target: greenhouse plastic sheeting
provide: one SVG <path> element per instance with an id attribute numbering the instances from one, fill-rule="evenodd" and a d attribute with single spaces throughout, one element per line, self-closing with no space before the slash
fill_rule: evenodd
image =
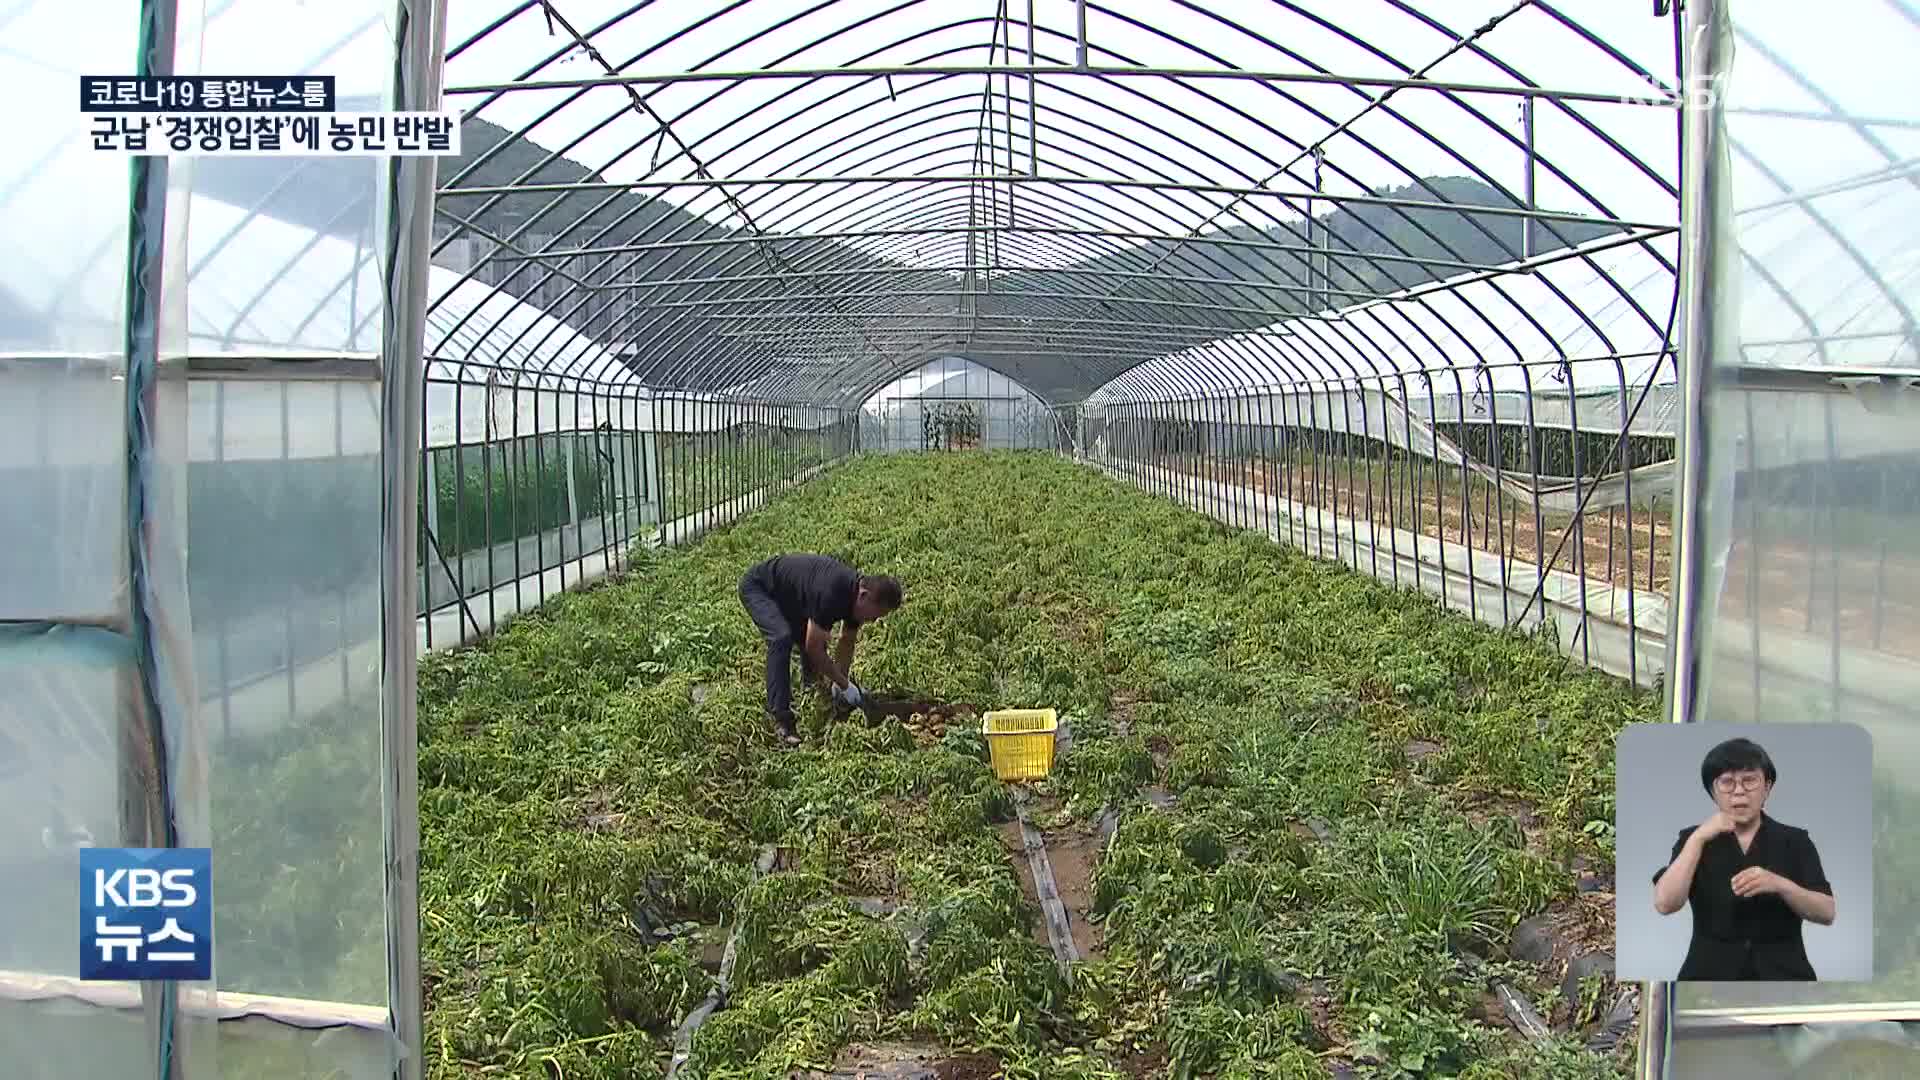
<path id="1" fill-rule="evenodd" d="M 1870 1077 L 1911 1075 L 1920 1062 L 1920 1024 L 1877 1021 L 1860 1023 L 1836 1022 L 1761 1028 L 1676 1040 L 1667 1072 L 1674 1077 L 1737 1076 L 1745 1080 L 1859 1080 Z"/>
<path id="2" fill-rule="evenodd" d="M 41 346 L 79 345 L 87 354 L 17 356 L 6 363 L 0 401 L 12 401 L 10 421 L 25 423 L 25 406 L 49 408 L 39 446 L 13 436 L 0 459 L 0 518 L 7 521 L 6 633 L 0 636 L 0 728 L 10 742 L 0 760 L 1 857 L 8 865 L 0 915 L 9 931 L 0 947 L 0 969 L 76 976 L 80 950 L 78 853 L 83 846 L 211 846 L 210 768 L 196 687 L 187 562 L 187 392 L 183 374 L 188 319 L 185 202 L 190 171 L 129 175 L 126 160 L 91 153 L 84 130 L 63 110 L 22 110 L 58 117 L 66 132 L 41 119 L 29 124 L 28 176 L 16 177 L 0 210 L 0 231 L 13 240 L 56 219 L 76 228 L 52 247 L 104 234 L 107 248 L 63 277 L 72 292 L 54 288 L 40 329 L 70 320 L 72 332 L 39 334 Z M 8 39 L 61 50 L 60 65 L 92 58 L 63 53 L 75 38 L 118 58 L 97 70 L 116 70 L 165 39 L 128 4 L 123 24 L 101 32 L 87 13 L 42 2 L 20 16 Z M 171 1045 L 148 1061 L 174 1057 L 206 1069 L 219 1061 L 215 1025 L 192 1015 L 214 997 L 209 983 L 142 988 L 150 1017 L 179 1013 Z M 39 1046 L 73 1072 L 97 1076 L 88 1059 L 126 1046 L 105 1034 Z M 180 12 L 178 59 L 191 68 L 200 33 L 192 11 Z M 8 61 L 7 78 L 39 83 L 45 76 L 27 56 Z M 17 342 L 34 329 L 16 300 L 6 337 Z M 63 180 L 107 198 L 79 204 Z"/>
<path id="3" fill-rule="evenodd" d="M 215 904 L 213 981 L 178 986 L 173 1052 L 193 1075 L 389 1075 L 400 1051 L 390 1028 L 381 655 L 382 432 L 378 353 L 383 332 L 386 165 L 369 158 L 336 175 L 349 183 L 297 186 L 303 226 L 211 194 L 256 190 L 260 169 L 297 169 L 300 159 L 148 158 L 163 199 L 137 205 L 127 156 L 98 152 L 72 108 L 18 109 L 13 152 L 0 162 L 0 226 L 14 256 L 0 267 L 0 617 L 15 622 L 0 635 L 0 874 L 0 1056 L 6 1076 L 153 1076 L 162 1059 L 151 1005 L 167 987 L 78 981 L 78 852 L 87 845 L 211 847 Z M 215 0 L 179 3 L 173 71 L 336 75 L 343 111 L 389 108 L 397 0 L 267 6 Z M 0 82 L 41 100 L 72 102 L 81 74 L 129 73 L 151 5 L 33 0 L 0 15 Z M 289 355 L 339 361 L 344 377 L 282 379 L 269 362 L 227 377 L 198 368 L 198 360 L 269 361 Z M 129 285 L 156 251 L 163 255 L 156 290 Z"/>
<path id="4" fill-rule="evenodd" d="M 1910 605 L 1920 583 L 1920 394 L 1915 312 L 1920 310 L 1920 256 L 1911 225 L 1920 215 L 1914 160 L 1920 149 L 1920 70 L 1905 61 L 1920 50 L 1920 17 L 1907 4 L 1849 4 L 1845 34 L 1806 33 L 1805 9 L 1753 0 L 1721 2 L 1727 75 L 1716 84 L 1724 129 L 1705 183 L 1718 201 L 1698 303 L 1710 347 L 1700 351 L 1702 402 L 1687 448 L 1703 456 L 1704 494 L 1676 608 L 1695 645 L 1680 661 L 1699 664 L 1694 694 L 1679 691 L 1680 718 L 1704 723 L 1746 721 L 1861 723 L 1874 743 L 1874 983 L 1793 985 L 1679 985 L 1670 1077 L 1731 1070 L 1755 1077 L 1913 1074 L 1920 1058 L 1910 1025 L 1852 1020 L 1920 1017 L 1912 987 L 1920 968 L 1911 867 L 1920 843 L 1920 735 L 1910 707 L 1862 708 L 1861 698 L 1911 680 L 1920 628 Z M 1741 1014 L 1719 1023 L 1711 1009 Z"/>
<path id="5" fill-rule="evenodd" d="M 0 984 L 0 1059 L 8 1062 L 7 1080 L 54 1080 L 144 1078 L 155 1073 L 151 1041 L 132 990 L 103 995 L 101 1004 L 83 1003 L 59 993 L 66 988 L 17 988 L 15 984 Z M 222 1007 L 216 1014 L 225 1060 L 224 1074 L 203 1056 L 193 1059 L 194 1076 L 229 1076 L 265 1080 L 324 1076 L 332 1080 L 390 1080 L 405 1051 L 380 1017 L 371 1014 L 357 1023 L 288 1022 L 239 1007 Z M 60 1048 L 85 1046 L 84 1054 L 67 1054 Z"/>

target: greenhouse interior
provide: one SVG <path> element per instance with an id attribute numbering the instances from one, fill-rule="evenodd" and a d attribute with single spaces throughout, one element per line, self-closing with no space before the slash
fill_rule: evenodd
<path id="1" fill-rule="evenodd" d="M 1037 1079 L 1914 1077 L 1920 1063 L 1920 17 L 1912 1 L 1227 0 L 23 0 L 0 9 L 0 82 L 20 99 L 71 102 L 83 75 L 333 76 L 340 113 L 457 112 L 457 154 L 236 156 L 101 151 L 69 106 L 16 109 L 0 189 L 0 813 L 0 1076 L 19 1078 Z M 1635 724 L 1856 724 L 1872 737 L 1871 895 L 1839 900 L 1871 920 L 1870 979 L 1805 983 L 1646 982 L 1616 969 L 1616 928 L 1645 923 L 1651 864 L 1616 851 L 1616 811 L 1639 795 L 1614 746 Z M 214 977 L 200 982 L 84 979 L 79 854 L 90 847 L 211 849 Z M 772 555 L 814 551 L 901 582 L 906 600 L 839 662 L 867 693 L 858 705 L 795 683 L 796 744 L 769 724 L 767 641 L 743 607 L 742 577 Z M 1005 710 L 1052 710 L 1041 775 L 1005 779 L 989 724 Z"/>

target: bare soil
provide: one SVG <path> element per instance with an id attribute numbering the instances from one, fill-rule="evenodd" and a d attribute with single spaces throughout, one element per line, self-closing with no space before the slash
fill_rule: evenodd
<path id="1" fill-rule="evenodd" d="M 1040 901 L 1030 866 L 1024 850 L 1024 842 L 1020 823 L 1016 820 L 1000 824 L 997 828 L 1003 846 L 1006 850 L 1024 895 L 1037 911 Z M 1031 935 L 1037 944 L 1050 950 L 1051 944 L 1043 921 L 1036 918 L 1031 926 Z"/>
<path id="2" fill-rule="evenodd" d="M 1126 1075 L 1137 1080 L 1164 1080 L 1170 1074 L 1170 1057 L 1165 1047 L 1157 1045 L 1129 1054 L 1116 1060 L 1115 1065 Z"/>
<path id="3" fill-rule="evenodd" d="M 1164 779 L 1175 754 L 1175 748 L 1171 742 L 1163 736 L 1155 735 L 1146 739 L 1146 748 L 1154 760 L 1157 777 Z"/>
<path id="4" fill-rule="evenodd" d="M 869 719 L 889 718 L 908 722 L 916 715 L 942 724 L 957 717 L 977 717 L 985 711 L 978 706 L 962 703 L 949 703 L 903 697 L 893 697 L 877 695 L 863 702 L 861 709 Z M 853 711 L 844 705 L 838 705 L 835 712 L 841 717 Z"/>
<path id="5" fill-rule="evenodd" d="M 725 941 L 723 937 L 709 936 L 702 941 L 699 951 L 698 962 L 703 969 L 710 973 L 717 974 L 722 966 L 725 950 Z"/>
<path id="6" fill-rule="evenodd" d="M 1105 950 L 1102 928 L 1090 920 L 1094 897 L 1094 875 L 1102 845 L 1096 830 L 1076 824 L 1053 830 L 1040 830 L 1057 892 L 1068 914 L 1069 928 L 1076 952 L 1084 960 L 1098 955 Z M 1025 850 L 1023 834 L 1018 819 L 998 826 L 1000 838 L 1028 900 L 1038 906 L 1039 898 Z M 1058 800 L 1042 800 L 1029 809 L 1029 818 L 1037 821 L 1058 808 Z M 1032 933 L 1037 943 L 1052 948 L 1044 923 L 1036 920 Z"/>
<path id="7" fill-rule="evenodd" d="M 912 733 L 918 746 L 925 748 L 939 743 L 944 736 L 948 725 L 957 720 L 973 722 L 986 711 L 978 706 L 964 703 L 947 703 L 900 694 L 875 694 L 864 701 L 860 710 L 869 724 L 885 719 L 896 719 Z M 855 711 L 843 703 L 835 702 L 832 715 L 836 721 L 847 719 Z"/>
<path id="8" fill-rule="evenodd" d="M 627 813 L 614 810 L 616 803 L 613 793 L 604 789 L 597 789 L 590 792 L 580 800 L 576 827 L 588 831 L 620 831 L 627 820 Z"/>
<path id="9" fill-rule="evenodd" d="M 1612 951 L 1615 939 L 1614 894 L 1610 892 L 1592 892 L 1579 895 L 1553 908 L 1555 924 L 1567 941 L 1578 947 L 1581 952 Z"/>
<path id="10" fill-rule="evenodd" d="M 1548 852 L 1547 830 L 1534 807 L 1522 800 L 1486 793 L 1468 791 L 1458 797 L 1457 806 L 1464 815 L 1477 826 L 1486 827 L 1499 820 L 1512 820 L 1517 823 L 1529 849 L 1542 855 Z"/>
<path id="11" fill-rule="evenodd" d="M 1078 955 L 1084 960 L 1098 955 L 1104 950 L 1103 934 L 1100 925 L 1089 921 L 1094 899 L 1093 876 L 1100 850 L 1097 836 L 1077 830 L 1045 834 L 1048 857 L 1061 900 L 1068 912 L 1071 935 Z"/>
<path id="12" fill-rule="evenodd" d="M 1230 483 L 1362 521 L 1371 521 L 1442 540 L 1506 554 L 1517 563 L 1539 565 L 1558 548 L 1560 556 L 1546 568 L 1576 574 L 1584 567 L 1586 578 L 1642 589 L 1665 591 L 1671 582 L 1671 517 L 1636 507 L 1630 517 L 1622 508 L 1583 514 L 1578 535 L 1560 542 L 1574 515 L 1542 512 L 1546 540 L 1543 548 L 1531 505 L 1521 505 L 1497 494 L 1492 486 L 1476 480 L 1462 493 L 1457 468 L 1436 485 L 1431 468 L 1419 471 L 1417 501 L 1405 470 L 1395 470 L 1391 478 L 1376 473 L 1369 493 L 1367 469 L 1358 466 L 1349 473 L 1342 463 L 1312 466 L 1217 464 L 1176 469 L 1198 480 Z"/>
<path id="13" fill-rule="evenodd" d="M 793 1073 L 793 1080 L 994 1080 L 1002 1069 L 1001 1061 L 991 1055 L 976 1053 L 955 1054 L 936 1046 L 916 1044 L 857 1044 L 844 1048 L 829 1071 L 804 1070 Z"/>
<path id="14" fill-rule="evenodd" d="M 1088 917 L 1092 912 L 1092 873 L 1100 860 L 1100 837 L 1076 827 L 1040 833 L 1046 848 L 1046 864 L 1054 873 L 1054 888 L 1060 892 L 1060 902 L 1068 911 L 1068 929 L 1073 935 L 1073 948 L 1083 960 L 1100 954 L 1107 946 L 1099 926 Z M 1038 908 L 1042 894 L 1033 882 L 1033 869 L 1027 865 L 1027 847 L 1020 833 L 1020 821 L 1000 823 L 1000 842 L 1020 881 L 1020 892 Z M 1046 936 L 1046 922 L 1038 919 L 1033 922 L 1033 940 L 1049 949 L 1053 946 Z"/>
<path id="15" fill-rule="evenodd" d="M 1807 547 L 1767 537 L 1763 549 L 1751 543 L 1736 544 L 1729 553 L 1720 610 L 1733 617 L 1816 637 L 1837 637 L 1843 647 L 1872 650 L 1920 661 L 1920 562 L 1891 552 L 1883 559 L 1878 553 L 1825 551 L 1817 553 Z"/>
<path id="16" fill-rule="evenodd" d="M 993 1080 L 1000 1074 L 1001 1064 L 999 1060 L 989 1055 L 981 1054 L 967 1054 L 934 1064 L 934 1071 L 939 1080 Z"/>
<path id="17" fill-rule="evenodd" d="M 1324 981 L 1316 979 L 1308 982 L 1305 987 L 1305 1008 L 1317 1033 L 1320 1044 L 1326 1046 L 1346 1046 L 1347 1034 L 1338 1021 L 1333 988 Z"/>
<path id="18" fill-rule="evenodd" d="M 1548 931 L 1546 939 L 1551 948 L 1551 955 L 1537 966 L 1546 985 L 1557 986 L 1566 978 L 1569 964 L 1578 956 L 1596 952 L 1613 953 L 1615 933 L 1614 895 L 1610 892 L 1584 893 L 1556 903 L 1544 913 Z M 1558 1030 L 1569 1029 L 1579 1002 L 1561 999 L 1550 1016 L 1543 1017 Z M 1498 1023 L 1505 1024 L 1504 1011 L 1500 1011 Z"/>

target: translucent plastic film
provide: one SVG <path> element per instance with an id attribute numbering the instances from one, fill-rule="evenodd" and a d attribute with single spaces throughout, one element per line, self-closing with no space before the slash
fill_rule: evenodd
<path id="1" fill-rule="evenodd" d="M 383 260 L 388 161 L 348 156 L 195 159 L 186 292 L 194 355 L 236 370 L 231 377 L 198 370 L 189 384 L 188 579 L 194 607 L 194 655 L 210 774 L 220 1015 L 250 995 L 284 999 L 272 1014 L 365 1025 L 388 1006 L 380 681 L 381 659 L 382 421 L 378 358 L 385 313 Z M 395 4 L 386 0 L 319 5 L 210 5 L 202 64 L 209 71 L 267 70 L 286 75 L 332 75 L 342 113 L 391 109 Z M 259 1075 L 271 1073 L 269 1044 L 222 1035 L 223 1065 Z M 330 363 L 328 378 L 308 374 L 309 360 Z"/>
<path id="2" fill-rule="evenodd" d="M 0 267 L 0 620 L 0 829 L 0 1050 L 7 1076 L 153 1076 L 170 1051 L 194 1075 L 389 1075 L 398 1051 L 389 1026 L 381 734 L 381 423 L 377 355 L 384 314 L 378 222 L 387 173 L 374 159 L 129 158 L 92 150 L 87 126 L 70 108 L 22 109 L 23 150 L 0 163 L 0 229 L 20 250 Z M 334 75 L 342 111 L 383 111 L 392 92 L 393 4 L 381 0 L 321 6 L 122 2 L 76 6 L 39 0 L 0 16 L 0 80 L 50 101 L 73 101 L 81 74 L 130 74 L 145 42 L 150 71 Z M 86 847 L 173 846 L 213 849 L 214 979 L 175 986 L 79 980 L 78 853 Z M 323 380 L 281 357 L 332 362 Z M 237 374 L 209 378 L 205 360 Z"/>
<path id="3" fill-rule="evenodd" d="M 8 1080 L 70 1080 L 75 1077 L 138 1078 L 154 1075 L 153 1053 L 136 991 L 118 985 L 77 1000 L 74 986 L 42 978 L 0 987 L 0 1053 L 8 1061 Z M 224 1068 L 217 1068 L 202 1055 L 195 1056 L 191 1076 L 253 1078 L 329 1077 L 333 1080 L 389 1080 L 402 1050 L 376 1009 L 351 1018 L 303 1016 L 281 1009 L 269 1016 L 275 1002 L 234 1002 L 230 1000 L 214 1012 L 192 1014 L 195 1027 L 218 1024 Z"/>
<path id="4" fill-rule="evenodd" d="M 0 231 L 12 254 L 0 262 L 0 582 L 0 619 L 29 620 L 56 615 L 105 621 L 121 611 L 125 587 L 125 279 L 130 193 L 126 160 L 94 153 L 72 109 L 21 109 L 12 129 L 10 152 L 0 156 Z M 81 74 L 96 58 L 109 69 L 123 68 L 138 46 L 138 3 L 120 0 L 83 10 L 51 0 L 39 0 L 0 16 L 0 32 L 11 46 L 0 54 L 0 83 L 11 91 L 71 101 Z"/>
<path id="5" fill-rule="evenodd" d="M 10 934 L 0 984 L 10 994 L 24 978 L 77 976 L 81 951 L 79 854 L 88 847 L 205 847 L 209 843 L 205 746 L 198 723 L 186 570 L 186 229 L 190 170 L 154 157 L 129 161 L 93 152 L 86 126 L 66 109 L 25 110 L 28 152 L 12 155 L 0 216 L 15 243 L 50 228 L 66 230 L 11 269 L 1 321 L 0 427 L 6 430 L 0 543 L 7 552 L 0 688 L 9 745 L 0 787 L 11 829 L 2 852 L 12 866 L 6 900 L 10 926 L 39 928 Z M 28 51 L 10 53 L 9 84 L 70 100 L 83 73 L 194 71 L 200 30 L 196 4 L 114 4 L 105 12 L 40 3 L 12 14 L 4 32 Z M 215 1027 L 191 1018 L 194 1007 L 212 999 L 212 984 L 149 982 L 134 992 L 146 1025 L 127 1046 L 117 1033 L 78 1041 L 65 1066 L 91 1075 L 95 1058 L 137 1048 L 154 1069 L 176 1060 L 204 1069 L 217 1065 Z"/>
<path id="6" fill-rule="evenodd" d="M 1001 450 L 1052 447 L 1058 422 L 1049 406 L 1022 385 L 1000 373 L 956 355 L 929 363 L 883 388 L 866 402 L 859 421 L 863 449 L 881 452 L 914 451 L 938 447 Z"/>
<path id="7" fill-rule="evenodd" d="M 1873 897 L 1838 900 L 1840 916 L 1872 914 L 1874 982 L 1796 986 L 1680 985 L 1671 1075 L 1737 1071 L 1750 1077 L 1912 1074 L 1920 1057 L 1910 1026 L 1892 1022 L 1920 1016 L 1920 795 L 1920 734 L 1912 708 L 1920 683 L 1920 473 L 1920 393 L 1904 372 L 1920 373 L 1911 330 L 1920 301 L 1920 262 L 1911 229 L 1887 226 L 1920 215 L 1920 191 L 1911 175 L 1920 115 L 1920 74 L 1893 59 L 1920 49 L 1920 19 L 1907 4 L 1868 2 L 1847 5 L 1848 24 L 1828 30 L 1794 6 L 1739 0 L 1729 3 L 1731 70 L 1720 91 L 1730 152 L 1718 159 L 1725 200 L 1708 307 L 1717 339 L 1707 377 L 1701 450 L 1707 454 L 1701 547 L 1707 573 L 1691 618 L 1702 636 L 1699 721 L 1853 722 L 1871 732 L 1874 748 Z"/>
<path id="8" fill-rule="evenodd" d="M 193 385 L 192 421 L 200 441 L 193 470 L 191 583 L 195 608 L 196 655 L 213 777 L 215 881 L 219 897 L 216 966 L 222 991 L 384 1007 L 386 992 L 381 805 L 378 388 L 374 383 L 200 380 Z M 283 423 L 272 454 L 240 454 L 221 435 L 246 417 Z"/>

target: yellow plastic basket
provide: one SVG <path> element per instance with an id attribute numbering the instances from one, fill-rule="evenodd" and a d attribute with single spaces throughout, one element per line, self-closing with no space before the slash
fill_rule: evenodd
<path id="1" fill-rule="evenodd" d="M 1058 723 L 1056 709 L 1006 710 L 988 712 L 983 719 L 983 733 L 989 745 L 991 763 L 996 776 L 1004 782 L 1046 778 L 1053 764 Z"/>

